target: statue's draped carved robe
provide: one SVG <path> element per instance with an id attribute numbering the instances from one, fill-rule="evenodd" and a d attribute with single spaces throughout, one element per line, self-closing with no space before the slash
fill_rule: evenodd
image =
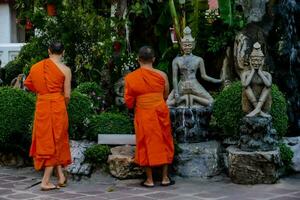
<path id="1" fill-rule="evenodd" d="M 141 166 L 155 166 L 172 163 L 174 155 L 174 148 L 173 139 L 171 131 L 171 126 L 169 110 L 163 98 L 165 80 L 159 73 L 143 68 L 139 68 L 125 77 L 125 102 L 128 108 L 135 108 L 135 116 L 134 120 L 136 139 L 136 145 L 135 162 Z"/>
<path id="2" fill-rule="evenodd" d="M 68 134 L 68 116 L 66 108 L 64 96 L 63 94 L 65 77 L 61 70 L 49 59 L 45 59 L 32 66 L 30 73 L 25 81 L 25 86 L 30 90 L 37 94 L 37 99 L 32 135 L 32 142 L 29 155 L 33 157 L 35 169 L 38 170 L 43 169 L 44 167 L 60 165 L 65 166 L 71 163 L 71 158 Z"/>

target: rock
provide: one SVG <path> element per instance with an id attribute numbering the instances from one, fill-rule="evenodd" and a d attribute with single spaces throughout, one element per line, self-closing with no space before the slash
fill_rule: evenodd
<path id="1" fill-rule="evenodd" d="M 294 154 L 292 161 L 292 169 L 296 172 L 300 172 L 300 137 L 285 137 L 284 139 L 284 143 L 285 143 L 290 147 Z"/>
<path id="2" fill-rule="evenodd" d="M 22 156 L 13 154 L 14 153 L 1 153 L 0 151 L 0 166 L 7 166 L 16 167 L 20 167 L 24 166 L 26 161 L 24 159 Z"/>
<path id="3" fill-rule="evenodd" d="M 90 175 L 92 171 L 92 164 L 86 163 L 84 163 L 85 158 L 84 155 L 85 150 L 90 147 L 95 143 L 87 141 L 77 141 L 71 140 L 70 143 L 71 152 L 72 160 L 72 164 L 67 167 L 67 172 L 74 175 Z"/>
<path id="4" fill-rule="evenodd" d="M 177 142 L 180 143 L 195 143 L 207 140 L 209 136 L 208 133 L 208 128 L 211 117 L 212 111 L 212 107 L 205 107 L 201 106 L 197 108 L 170 108 L 170 113 L 172 124 L 172 128 L 174 131 L 174 138 L 175 136 Z"/>
<path id="5" fill-rule="evenodd" d="M 226 149 L 228 153 L 228 161 L 229 175 L 232 181 L 233 182 L 239 184 L 263 184 L 263 183 L 267 184 L 274 183 L 278 180 L 279 176 L 279 170 L 281 165 L 280 154 L 279 150 L 277 149 L 273 151 L 263 151 L 249 152 L 243 151 L 233 146 L 231 146 Z"/>
<path id="6" fill-rule="evenodd" d="M 241 124 L 240 129 L 240 137 L 239 146 L 241 150 L 246 151 L 271 151 L 277 148 L 278 141 L 277 140 L 277 134 L 276 130 L 272 128 L 272 118 L 261 117 L 257 116 L 259 117 L 244 117 Z"/>
<path id="7" fill-rule="evenodd" d="M 133 146 L 126 145 L 124 146 L 119 146 L 112 148 L 111 147 L 111 151 L 112 155 L 109 155 L 108 159 L 109 169 L 111 174 L 115 177 L 121 179 L 137 178 L 144 174 L 144 169 L 138 166 L 134 163 L 134 159 L 135 147 Z"/>
<path id="8" fill-rule="evenodd" d="M 178 174 L 178 175 L 186 177 L 200 177 L 205 178 L 209 177 L 214 176 L 220 173 L 223 167 L 221 164 L 222 156 L 222 151 L 220 143 L 216 141 L 211 141 L 207 142 L 196 143 L 186 144 L 179 144 L 180 149 L 183 151 L 178 154 L 175 159 L 176 164 L 175 168 Z"/>

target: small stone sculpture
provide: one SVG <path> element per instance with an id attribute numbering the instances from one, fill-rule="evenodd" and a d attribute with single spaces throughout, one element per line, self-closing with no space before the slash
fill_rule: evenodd
<path id="1" fill-rule="evenodd" d="M 114 91 L 116 95 L 115 100 L 116 105 L 121 106 L 125 105 L 124 94 L 124 90 L 125 82 L 124 77 L 131 71 L 126 69 L 122 72 L 122 76 L 114 85 Z"/>
<path id="2" fill-rule="evenodd" d="M 215 83 L 221 83 L 222 80 L 209 77 L 206 73 L 203 58 L 199 57 L 192 54 L 192 51 L 195 45 L 195 41 L 191 34 L 191 30 L 188 26 L 184 30 L 184 36 L 181 40 L 180 44 L 184 55 L 176 57 L 173 61 L 172 65 L 173 75 L 173 90 L 170 94 L 168 98 L 167 103 L 169 107 L 182 107 L 184 108 L 204 106 L 209 106 L 212 104 L 213 100 L 212 96 L 208 93 L 198 81 L 196 77 L 196 73 L 199 68 L 201 76 L 204 80 L 209 81 Z M 180 76 L 179 83 L 178 80 L 178 72 Z"/>
<path id="3" fill-rule="evenodd" d="M 268 113 L 271 107 L 271 92 L 272 78 L 271 74 L 267 72 L 262 70 L 264 63 L 265 58 L 263 53 L 261 49 L 261 45 L 257 42 L 253 45 L 253 49 L 251 53 L 249 58 L 250 68 L 249 70 L 245 71 L 241 74 L 241 80 L 243 88 L 242 101 L 242 107 L 244 112 L 248 113 L 246 117 L 252 117 L 258 115 L 265 117 L 271 117 Z"/>

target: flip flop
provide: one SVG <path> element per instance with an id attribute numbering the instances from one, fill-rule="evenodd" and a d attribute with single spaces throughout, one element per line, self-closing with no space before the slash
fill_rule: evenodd
<path id="1" fill-rule="evenodd" d="M 53 186 L 55 187 L 45 188 L 41 187 L 41 191 L 49 191 L 59 189 L 61 188 L 55 185 Z"/>
<path id="2" fill-rule="evenodd" d="M 175 181 L 170 179 L 170 178 L 168 179 L 171 180 L 167 183 L 162 183 L 159 185 L 164 186 L 168 186 L 176 184 L 175 183 Z"/>
<path id="3" fill-rule="evenodd" d="M 154 187 L 154 183 L 153 185 L 148 185 L 144 183 L 147 181 L 144 181 L 139 184 L 142 186 L 148 188 L 153 188 Z"/>

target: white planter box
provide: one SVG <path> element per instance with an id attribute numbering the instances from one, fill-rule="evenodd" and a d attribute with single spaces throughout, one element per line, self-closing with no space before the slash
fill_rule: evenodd
<path id="1" fill-rule="evenodd" d="M 127 144 L 135 145 L 136 143 L 135 139 L 135 135 L 133 134 L 98 134 L 98 144 L 118 145 L 122 145 Z"/>

